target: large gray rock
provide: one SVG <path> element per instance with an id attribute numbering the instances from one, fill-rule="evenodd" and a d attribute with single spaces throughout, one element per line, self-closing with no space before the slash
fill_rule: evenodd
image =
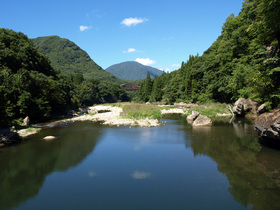
<path id="1" fill-rule="evenodd" d="M 192 125 L 195 127 L 202 126 L 208 126 L 212 125 L 212 120 L 208 117 L 203 115 L 199 115 L 195 120 Z"/>
<path id="2" fill-rule="evenodd" d="M 257 114 L 257 102 L 255 102 L 250 99 L 241 98 L 236 101 L 234 106 L 233 109 L 233 113 L 237 116 L 244 116 L 248 113 L 255 115 Z"/>
<path id="3" fill-rule="evenodd" d="M 6 129 L 1 129 L 0 134 L 0 144 L 3 145 L 1 146 L 6 145 L 19 142 L 21 139 L 17 132 L 13 129 L 15 128 L 10 128 Z"/>
<path id="4" fill-rule="evenodd" d="M 192 114 L 187 117 L 187 121 L 191 121 L 191 122 L 195 120 L 200 114 L 200 113 L 196 111 L 192 111 Z"/>
<path id="5" fill-rule="evenodd" d="M 255 122 L 255 129 L 258 133 L 259 136 L 263 137 L 267 137 L 267 138 L 280 140 L 280 109 L 278 109 L 271 113 L 264 113 L 257 117 L 256 121 Z"/>

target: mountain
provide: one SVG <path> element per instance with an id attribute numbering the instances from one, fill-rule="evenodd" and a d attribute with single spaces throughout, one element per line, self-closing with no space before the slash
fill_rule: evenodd
<path id="1" fill-rule="evenodd" d="M 155 68 L 148 66 L 146 66 L 134 61 L 127 61 L 129 62 L 124 62 L 117 64 L 111 66 L 106 69 L 106 71 L 112 74 L 121 79 L 134 80 L 145 79 L 148 72 L 150 73 L 151 78 L 155 78 L 156 76 L 160 76 L 163 72 Z"/>
<path id="2" fill-rule="evenodd" d="M 95 79 L 102 80 L 118 82 L 116 77 L 104 70 L 92 60 L 88 54 L 73 42 L 69 40 L 64 38 L 60 38 L 59 36 L 47 36 L 45 37 L 39 37 L 32 40 L 36 48 L 38 49 L 49 58 L 54 69 L 60 70 L 62 74 L 66 75 L 78 73 L 82 73 L 85 79 Z"/>

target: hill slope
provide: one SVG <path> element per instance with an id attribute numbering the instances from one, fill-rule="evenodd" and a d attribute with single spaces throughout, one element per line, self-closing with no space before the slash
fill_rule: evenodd
<path id="1" fill-rule="evenodd" d="M 29 115 L 31 121 L 42 120 L 47 118 L 56 113 L 64 113 L 71 104 L 71 96 L 66 83 L 58 72 L 53 69 L 47 57 L 37 50 L 27 36 L 20 32 L 18 33 L 11 30 L 0 28 L 0 35 L 0 93 L 1 97 L 0 106 L 0 126 L 7 127 L 14 119 L 23 118 Z"/>
<path id="2" fill-rule="evenodd" d="M 61 73 L 65 75 L 77 73 L 82 73 L 85 79 L 94 79 L 111 81 L 115 81 L 119 80 L 114 76 L 105 71 L 90 58 L 88 54 L 74 43 L 67 39 L 61 38 L 58 36 L 48 36 L 44 37 L 39 37 L 32 40 L 36 48 L 49 57 L 52 66 L 56 69 L 61 71 Z"/>
<path id="3" fill-rule="evenodd" d="M 146 66 L 134 61 L 127 61 L 129 62 L 124 62 L 117 64 L 111 66 L 106 69 L 106 71 L 116 76 L 121 79 L 133 80 L 144 79 L 145 79 L 148 72 L 149 72 L 152 78 L 157 77 L 155 76 L 160 76 L 163 72 L 155 68 L 148 66 Z"/>
<path id="4" fill-rule="evenodd" d="M 183 62 L 180 69 L 157 78 L 153 82 L 153 88 L 149 87 L 150 83 L 144 82 L 140 88 L 140 96 L 143 101 L 151 100 L 157 100 L 169 104 L 177 101 L 194 102 L 201 102 L 214 101 L 232 103 L 241 97 L 253 99 L 261 104 L 265 102 L 269 106 L 277 108 L 280 104 L 280 21 L 280 0 L 244 0 L 242 10 L 238 16 L 230 15 L 226 20 L 222 28 L 222 33 L 212 45 L 202 56 L 190 56 L 187 62 Z M 147 91 L 152 89 L 152 93 Z M 150 99 L 145 97 L 150 95 Z"/>

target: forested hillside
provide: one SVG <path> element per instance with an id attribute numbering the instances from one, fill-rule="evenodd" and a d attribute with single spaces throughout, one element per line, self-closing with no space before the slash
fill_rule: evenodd
<path id="1" fill-rule="evenodd" d="M 19 121 L 26 116 L 30 117 L 31 122 L 42 121 L 47 119 L 56 114 L 61 114 L 78 107 L 100 103 L 123 101 L 127 101 L 128 97 L 124 90 L 117 84 L 105 81 L 101 82 L 99 80 L 91 79 L 85 80 L 82 73 L 72 74 L 68 76 L 64 76 L 51 66 L 49 59 L 38 50 L 34 46 L 31 40 L 21 32 L 17 33 L 13 31 L 1 28 L 0 31 L 0 94 L 1 98 L 0 103 L 0 127 L 8 126 L 15 123 L 15 120 Z"/>
<path id="2" fill-rule="evenodd" d="M 277 106 L 280 102 L 280 61 L 279 57 L 280 41 L 280 0 L 244 0 L 242 10 L 238 16 L 230 15 L 226 20 L 222 28 L 222 33 L 212 45 L 202 56 L 196 55 L 190 55 L 187 62 L 183 62 L 180 69 L 169 74 L 165 74 L 152 80 L 149 78 L 142 84 L 139 94 L 139 98 L 144 101 L 162 101 L 166 103 L 172 103 L 176 101 L 197 102 L 213 101 L 224 102 L 232 102 L 240 97 L 250 98 L 260 102 L 265 102 L 273 107 Z"/>
<path id="3" fill-rule="evenodd" d="M 121 79 L 132 80 L 141 80 L 146 78 L 147 73 L 150 73 L 151 77 L 154 78 L 157 76 L 160 76 L 163 72 L 158 69 L 148 66 L 146 66 L 134 61 L 126 61 L 128 62 L 123 62 L 118 64 L 112 65 L 105 70 Z"/>
<path id="4" fill-rule="evenodd" d="M 43 53 L 48 56 L 54 69 L 60 70 L 63 75 L 68 75 L 78 73 L 82 73 L 85 79 L 96 79 L 101 80 L 112 81 L 116 82 L 119 80 L 116 77 L 109 73 L 104 70 L 91 59 L 88 54 L 74 43 L 67 39 L 61 38 L 57 36 L 48 36 L 44 37 L 39 37 L 32 40 L 36 48 L 37 48 Z"/>

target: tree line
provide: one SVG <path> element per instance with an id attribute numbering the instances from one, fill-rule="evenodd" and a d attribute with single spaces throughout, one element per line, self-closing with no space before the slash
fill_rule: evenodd
<path id="1" fill-rule="evenodd" d="M 236 100 L 240 97 L 250 98 L 260 102 L 265 102 L 272 107 L 277 107 L 280 103 L 280 60 L 279 56 L 280 42 L 280 0 L 245 0 L 240 14 L 236 17 L 232 14 L 227 18 L 222 28 L 221 34 L 208 50 L 204 52 L 202 56 L 196 55 L 189 56 L 188 61 L 183 62 L 180 69 L 171 73 L 162 75 L 152 80 L 147 74 L 147 78 L 141 85 L 138 98 L 143 101 L 161 101 L 168 104 L 181 101 L 190 102 L 205 102 L 209 101 L 226 102 L 228 103 Z"/>
<path id="2" fill-rule="evenodd" d="M 87 106 L 100 103 L 106 103 L 129 100 L 128 95 L 119 85 L 112 82 L 101 82 L 95 79 L 84 79 L 83 74 L 72 74 L 65 76 L 51 66 L 49 59 L 34 47 L 33 43 L 27 36 L 20 32 L 19 33 L 6 29 L 1 28 L 0 31 L 0 127 L 6 127 L 27 116 L 29 116 L 32 122 L 38 122 L 49 119 L 53 116 L 63 114 L 72 109 L 76 109 L 82 106 Z"/>

